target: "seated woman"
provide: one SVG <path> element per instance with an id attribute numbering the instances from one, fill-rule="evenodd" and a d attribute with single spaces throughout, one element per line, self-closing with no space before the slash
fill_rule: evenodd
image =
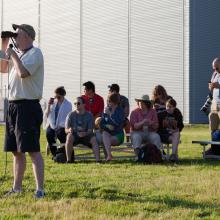
<path id="1" fill-rule="evenodd" d="M 153 107 L 157 112 L 158 113 L 165 110 L 166 108 L 166 101 L 172 97 L 168 95 L 167 94 L 167 93 L 165 89 L 162 85 L 158 85 L 154 87 L 152 94 L 152 98 L 151 98 L 153 102 Z"/>
<path id="2" fill-rule="evenodd" d="M 53 145 L 56 143 L 56 139 L 57 137 L 61 144 L 66 142 L 65 125 L 65 120 L 68 113 L 72 111 L 72 104 L 66 99 L 64 97 L 66 94 L 64 87 L 59 87 L 55 89 L 55 98 L 50 98 L 47 108 L 44 115 L 48 122 L 46 132 L 46 136 L 52 155 L 54 156 L 56 155 L 57 147 Z"/>
<path id="3" fill-rule="evenodd" d="M 157 114 L 155 109 L 152 108 L 152 104 L 150 99 L 148 95 L 144 95 L 140 98 L 135 99 L 138 105 L 138 107 L 132 111 L 130 116 L 131 130 L 132 130 L 131 135 L 131 139 L 132 145 L 134 148 L 137 156 L 141 147 L 142 143 L 147 142 L 156 145 L 159 150 L 161 145 L 161 144 L 159 135 L 156 132 L 159 126 Z"/>
<path id="4" fill-rule="evenodd" d="M 183 121 L 183 117 L 180 111 L 176 106 L 177 105 L 175 100 L 171 98 L 166 103 L 166 110 L 158 114 L 159 122 L 159 128 L 158 132 L 161 138 L 161 141 L 165 143 L 172 143 L 172 153 L 170 157 L 171 162 L 172 161 L 178 161 L 178 147 L 180 139 L 180 133 L 182 130 L 184 126 Z"/>
<path id="5" fill-rule="evenodd" d="M 119 106 L 120 100 L 119 94 L 113 93 L 108 96 L 108 107 L 106 107 L 104 112 L 101 118 L 100 127 L 102 130 L 102 140 L 107 155 L 106 156 L 106 160 L 108 161 L 112 160 L 111 147 L 111 145 L 116 146 L 121 144 L 124 140 L 123 123 L 124 125 L 124 113 L 123 109 Z"/>

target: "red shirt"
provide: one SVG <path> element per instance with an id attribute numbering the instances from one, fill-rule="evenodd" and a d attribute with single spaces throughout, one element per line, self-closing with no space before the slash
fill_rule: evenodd
<path id="1" fill-rule="evenodd" d="M 85 106 L 86 110 L 92 113 L 94 117 L 98 114 L 100 114 L 100 117 L 104 110 L 104 101 L 102 97 L 96 94 L 94 94 L 93 98 L 87 97 L 89 96 L 82 95 L 82 97 L 85 101 Z"/>

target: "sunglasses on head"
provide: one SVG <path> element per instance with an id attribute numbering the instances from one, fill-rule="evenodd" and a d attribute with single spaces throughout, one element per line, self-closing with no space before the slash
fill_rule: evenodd
<path id="1" fill-rule="evenodd" d="M 79 102 L 76 102 L 73 104 L 78 106 L 82 104 Z"/>

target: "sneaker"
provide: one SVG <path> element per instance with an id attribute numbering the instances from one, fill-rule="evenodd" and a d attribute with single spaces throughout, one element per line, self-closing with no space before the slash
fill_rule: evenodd
<path id="1" fill-rule="evenodd" d="M 34 196 L 35 199 L 39 199 L 44 197 L 45 195 L 44 191 L 42 190 L 37 190 Z"/>
<path id="2" fill-rule="evenodd" d="M 168 159 L 172 162 L 177 162 L 178 160 L 178 156 L 174 154 L 171 154 L 170 158 Z"/>
<path id="3" fill-rule="evenodd" d="M 69 164 L 74 163 L 74 161 L 70 160 L 72 161 L 67 161 L 64 163 Z"/>
<path id="4" fill-rule="evenodd" d="M 20 195 L 22 191 L 23 190 L 16 190 L 12 188 L 12 189 L 5 194 L 4 197 L 7 197 L 15 195 Z"/>

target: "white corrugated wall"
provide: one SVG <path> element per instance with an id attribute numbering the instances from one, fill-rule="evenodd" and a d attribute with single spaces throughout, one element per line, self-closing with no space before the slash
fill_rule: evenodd
<path id="1" fill-rule="evenodd" d="M 3 18 L 1 31 L 13 31 L 12 27 L 11 25 L 15 23 L 16 24 L 28 23 L 34 27 L 36 31 L 36 38 L 35 45 L 38 45 L 38 0 L 21 0 L 17 1 L 9 0 L 4 0 L 1 2 L 3 5 L 3 15 L 1 15 Z M 3 89 L 7 88 L 8 80 L 8 74 L 3 74 L 1 80 L 2 78 L 2 83 L 1 85 Z M 3 92 L 3 96 L 5 96 L 5 92 Z"/>
<path id="2" fill-rule="evenodd" d="M 39 27 L 40 38 L 36 37 L 43 52 L 45 60 L 45 73 L 44 98 L 48 98 L 53 95 L 54 90 L 57 86 L 64 85 L 67 91 L 67 96 L 71 101 L 82 92 L 82 83 L 88 80 L 93 81 L 96 85 L 96 92 L 106 98 L 108 92 L 107 85 L 115 82 L 119 84 L 121 88 L 121 93 L 130 97 L 131 109 L 135 106 L 134 98 L 145 93 L 151 94 L 153 87 L 157 84 L 162 84 L 173 97 L 177 100 L 179 108 L 185 112 L 185 120 L 188 121 L 188 99 L 184 91 L 188 87 L 187 82 L 188 72 L 187 63 L 183 60 L 188 58 L 188 54 L 184 52 L 184 46 L 188 43 L 184 41 L 184 21 L 189 18 L 184 19 L 184 1 L 180 0 L 154 0 L 150 1 L 128 0 L 69 0 L 63 1 L 59 0 L 55 1 L 49 0 L 18 0 L 20 1 L 4 0 L 4 16 L 3 29 L 11 30 L 11 23 L 29 23 L 33 25 L 38 33 L 38 25 Z"/>
<path id="3" fill-rule="evenodd" d="M 53 97 L 55 88 L 59 86 L 65 86 L 67 93 L 67 97 L 71 100 L 73 100 L 73 96 L 78 96 L 80 93 L 80 87 L 79 83 L 80 77 L 80 1 L 78 0 L 67 1 L 57 0 L 56 1 L 50 0 L 41 0 L 40 19 L 40 31 L 41 35 L 40 44 L 42 50 L 44 54 L 45 62 L 45 73 L 44 96 L 46 98 Z"/>
<path id="4" fill-rule="evenodd" d="M 131 101 L 133 102 L 134 98 L 146 93 L 151 95 L 153 87 L 158 84 L 164 85 L 169 95 L 173 96 L 176 100 L 180 109 L 183 110 L 183 81 L 184 77 L 183 68 L 183 9 L 183 0 L 168 0 L 164 1 L 158 0 L 146 1 L 132 0 L 131 3 Z"/>
<path id="5" fill-rule="evenodd" d="M 106 98 L 108 93 L 107 85 L 114 83 L 118 83 L 121 88 L 121 93 L 127 96 L 128 94 L 128 5 L 126 0 L 104 0 L 83 0 L 82 25 L 82 80 L 83 82 L 91 80 L 95 83 L 97 92 Z"/>

